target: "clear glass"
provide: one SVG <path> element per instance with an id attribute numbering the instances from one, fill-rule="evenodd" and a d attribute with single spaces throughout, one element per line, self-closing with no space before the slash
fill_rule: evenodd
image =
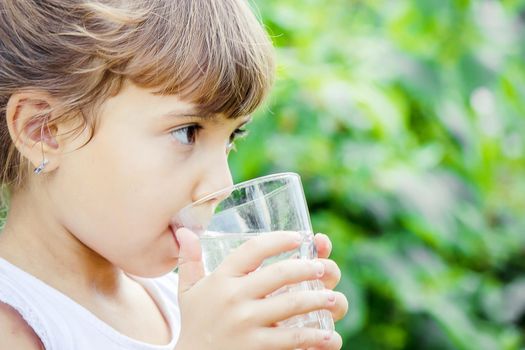
<path id="1" fill-rule="evenodd" d="M 209 195 L 182 209 L 173 222 L 178 226 L 187 227 L 199 235 L 202 246 L 204 266 L 207 274 L 211 273 L 231 251 L 246 241 L 258 235 L 276 231 L 296 231 L 302 234 L 303 242 L 298 249 L 266 259 L 262 266 L 284 259 L 312 259 L 317 257 L 309 215 L 305 198 L 299 175 L 292 173 L 281 173 L 258 178 L 244 182 Z M 310 327 L 329 330 L 334 330 L 334 324 L 330 312 L 322 310 L 298 316 L 281 322 L 278 326 L 285 327 Z M 287 286 L 276 291 L 273 295 L 289 291 L 323 290 L 321 281 L 315 280 Z"/>

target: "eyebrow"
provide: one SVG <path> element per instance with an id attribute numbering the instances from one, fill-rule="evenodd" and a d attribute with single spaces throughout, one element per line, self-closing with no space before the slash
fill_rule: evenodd
<path id="1" fill-rule="evenodd" d="M 203 119 L 206 120 L 210 120 L 216 118 L 217 115 L 215 114 L 198 113 L 198 112 L 194 110 L 182 111 L 174 110 L 176 111 L 171 111 L 164 114 L 163 114 L 161 118 L 167 118 L 165 119 L 172 118 L 182 118 L 186 117 Z M 251 114 L 250 116 L 242 122 L 239 126 L 240 127 L 244 126 L 251 122 L 253 118 L 252 118 Z"/>
<path id="2" fill-rule="evenodd" d="M 161 118 L 173 118 L 190 117 L 195 118 L 210 119 L 214 116 L 212 115 L 208 115 L 200 113 L 194 110 L 183 111 L 175 110 L 176 111 L 171 111 L 166 113 L 161 116 Z"/>

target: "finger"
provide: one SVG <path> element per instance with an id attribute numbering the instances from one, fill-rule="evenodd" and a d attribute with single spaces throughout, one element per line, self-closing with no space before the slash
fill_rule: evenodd
<path id="1" fill-rule="evenodd" d="M 324 274 L 320 278 L 324 285 L 328 289 L 334 289 L 340 281 L 341 277 L 341 272 L 337 264 L 333 260 L 325 259 L 318 259 L 324 266 Z"/>
<path id="2" fill-rule="evenodd" d="M 326 234 L 319 233 L 314 236 L 314 240 L 318 255 L 318 257 L 323 258 L 327 258 L 330 256 L 332 248 L 332 244 L 330 239 L 329 238 Z"/>
<path id="3" fill-rule="evenodd" d="M 342 346 L 342 340 L 339 334 L 336 332 L 305 327 L 299 328 L 278 328 L 264 328 L 260 330 L 257 338 L 262 340 L 265 345 L 265 348 L 275 350 L 308 349 L 310 348 L 328 350 L 339 350 Z"/>
<path id="4" fill-rule="evenodd" d="M 176 231 L 176 237 L 180 247 L 178 267 L 179 281 L 179 293 L 183 293 L 189 289 L 201 279 L 204 277 L 204 269 L 202 259 L 202 252 L 199 240 L 196 234 L 185 228 L 181 228 Z"/>
<path id="5" fill-rule="evenodd" d="M 262 298 L 287 285 L 291 285 L 310 280 L 315 280 L 321 278 L 325 272 L 325 263 L 317 259 L 310 260 L 300 259 L 285 259 L 264 267 L 246 276 L 245 281 L 245 293 L 254 298 Z"/>
<path id="6" fill-rule="evenodd" d="M 339 292 L 335 291 L 335 295 L 336 299 L 335 303 L 328 307 L 328 309 L 332 315 L 334 322 L 342 319 L 347 313 L 349 308 L 349 304 L 348 300 L 345 295 Z"/>
<path id="7" fill-rule="evenodd" d="M 260 300 L 253 304 L 256 309 L 262 323 L 262 325 L 271 325 L 290 318 L 294 316 L 308 313 L 314 311 L 323 310 L 328 310 L 333 307 L 337 300 L 336 294 L 332 291 L 327 290 L 319 291 L 311 291 L 306 291 L 288 292 L 273 296 Z"/>
<path id="8" fill-rule="evenodd" d="M 265 233 L 249 240 L 241 245 L 225 258 L 222 264 L 217 268 L 216 273 L 224 273 L 231 276 L 242 276 L 255 270 L 261 265 L 264 260 L 268 258 L 290 250 L 297 249 L 303 240 L 300 234 L 296 232 L 284 231 Z"/>

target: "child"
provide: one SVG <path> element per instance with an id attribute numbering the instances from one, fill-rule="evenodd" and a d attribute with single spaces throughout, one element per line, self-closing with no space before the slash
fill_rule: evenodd
<path id="1" fill-rule="evenodd" d="M 195 234 L 183 228 L 173 232 L 170 220 L 182 207 L 203 196 L 232 184 L 226 157 L 255 109 L 261 103 L 271 84 L 273 72 L 272 51 L 268 39 L 244 0 L 4 0 L 0 1 L 0 92 L 2 184 L 9 195 L 9 214 L 0 238 L 0 349 L 92 350 L 135 349 L 219 350 L 252 349 L 340 349 L 342 340 L 338 334 L 309 328 L 283 329 L 274 326 L 276 322 L 313 310 L 329 309 L 337 321 L 346 313 L 347 301 L 342 294 L 330 291 L 337 283 L 341 272 L 328 257 L 331 244 L 324 234 L 315 237 L 321 259 L 314 261 L 289 260 L 256 270 L 265 258 L 298 246 L 298 236 L 293 233 L 270 234 L 251 240 L 231 254 L 213 274 L 203 277 L 199 242 Z M 317 278 L 324 282 L 328 290 L 265 296 L 284 285 Z M 170 272 L 178 265 L 178 276 Z"/>

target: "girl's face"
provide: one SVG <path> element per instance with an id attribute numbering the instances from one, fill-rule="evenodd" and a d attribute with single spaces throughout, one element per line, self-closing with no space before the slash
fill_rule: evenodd
<path id="1" fill-rule="evenodd" d="M 210 119 L 204 119 L 195 114 L 191 104 L 183 102 L 175 96 L 160 96 L 128 83 L 118 95 L 107 100 L 102 107 L 98 126 L 91 141 L 77 150 L 72 151 L 82 143 L 80 139 L 70 144 L 71 152 L 65 152 L 55 175 L 51 178 L 49 194 L 61 223 L 65 228 L 86 246 L 129 273 L 141 276 L 154 276 L 166 273 L 176 266 L 179 248 L 170 224 L 172 218 L 182 207 L 203 196 L 232 184 L 227 158 L 232 142 L 249 118 L 231 120 L 220 116 Z"/>

